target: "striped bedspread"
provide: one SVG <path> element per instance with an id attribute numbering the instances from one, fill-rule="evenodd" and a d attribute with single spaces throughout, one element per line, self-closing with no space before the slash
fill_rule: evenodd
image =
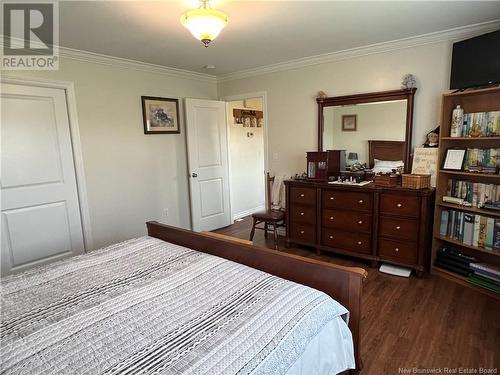
<path id="1" fill-rule="evenodd" d="M 311 339 L 329 322 L 342 316 L 347 319 L 347 310 L 324 293 L 227 260 L 182 247 L 150 237 L 142 237 L 111 246 L 88 254 L 38 268 L 2 279 L 1 346 L 1 374 L 8 374 L 172 374 L 283 374 L 297 360 Z"/>

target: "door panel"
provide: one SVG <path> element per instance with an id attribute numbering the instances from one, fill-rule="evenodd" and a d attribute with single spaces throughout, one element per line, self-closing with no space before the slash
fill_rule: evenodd
<path id="1" fill-rule="evenodd" d="M 194 231 L 212 230 L 226 226 L 231 224 L 230 215 L 227 144 L 225 106 L 225 102 L 193 99 L 185 99 L 186 122 L 191 201 L 191 210 L 193 227 Z"/>
<path id="2" fill-rule="evenodd" d="M 84 251 L 82 226 L 81 221 L 65 92 L 61 89 L 57 89 L 8 84 L 2 84 L 2 166 L 2 178 L 1 182 L 2 198 L 2 273 L 8 273 L 73 254 L 79 254 Z"/>
<path id="3" fill-rule="evenodd" d="M 53 97 L 7 97 L 2 99 L 2 136 L 10 141 L 2 143 L 2 188 L 7 188 L 62 181 L 61 158 L 58 142 Z"/>
<path id="4" fill-rule="evenodd" d="M 11 254 L 12 260 L 12 266 L 17 267 L 32 262 L 36 261 L 41 258 L 46 258 L 65 253 L 71 253 L 72 249 L 70 227 L 69 227 L 67 206 L 65 202 L 54 203 L 4 211 L 5 221 L 6 226 L 5 231 L 9 236 L 9 248 L 16 250 Z M 28 236 L 26 232 L 26 227 L 31 228 Z M 58 233 L 58 236 L 53 237 L 53 233 Z"/>

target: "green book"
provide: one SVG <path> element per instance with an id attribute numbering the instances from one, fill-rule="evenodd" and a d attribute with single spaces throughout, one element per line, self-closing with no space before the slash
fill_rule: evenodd
<path id="1" fill-rule="evenodd" d="M 486 227 L 486 233 L 484 245 L 485 249 L 492 250 L 493 248 L 494 225 L 494 219 L 490 217 L 487 218 Z"/>
<path id="2" fill-rule="evenodd" d="M 500 286 L 496 286 L 495 284 L 479 279 L 474 275 L 472 275 L 468 277 L 468 281 L 473 284 L 478 286 L 492 291 L 500 294 Z"/>

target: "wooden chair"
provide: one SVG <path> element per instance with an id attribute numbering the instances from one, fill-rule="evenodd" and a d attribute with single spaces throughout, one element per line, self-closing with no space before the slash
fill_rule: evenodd
<path id="1" fill-rule="evenodd" d="M 254 234 L 256 229 L 263 230 L 267 239 L 268 231 L 272 231 L 274 236 L 274 249 L 278 250 L 277 241 L 277 228 L 286 226 L 285 219 L 285 212 L 281 210 L 272 210 L 272 198 L 271 193 L 274 181 L 274 176 L 270 178 L 269 173 L 266 173 L 266 210 L 252 214 L 253 222 L 252 229 L 250 235 L 250 241 L 253 241 Z M 264 223 L 264 227 L 259 227 L 257 226 L 262 223 Z"/>

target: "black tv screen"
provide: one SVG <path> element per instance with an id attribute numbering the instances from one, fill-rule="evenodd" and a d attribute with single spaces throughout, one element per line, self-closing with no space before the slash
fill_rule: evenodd
<path id="1" fill-rule="evenodd" d="M 453 49 L 450 84 L 450 89 L 462 89 L 500 83 L 500 30 L 499 30 L 456 43 L 454 43 Z"/>

